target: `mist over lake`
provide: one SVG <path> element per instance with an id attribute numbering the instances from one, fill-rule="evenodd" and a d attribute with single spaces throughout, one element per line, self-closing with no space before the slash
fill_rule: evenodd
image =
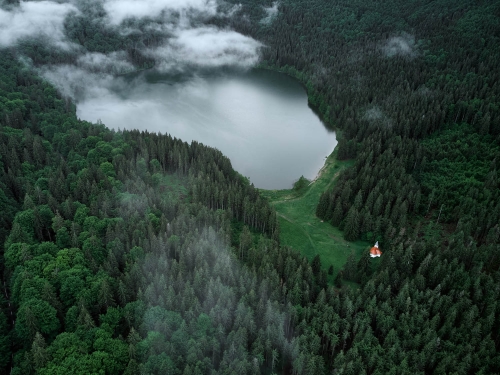
<path id="1" fill-rule="evenodd" d="M 135 129 L 166 133 L 188 142 L 195 140 L 218 149 L 230 158 L 233 168 L 249 179 L 257 188 L 278 189 L 289 188 L 302 175 L 310 179 L 314 178 L 323 165 L 326 156 L 332 152 L 337 143 L 335 133 L 326 129 L 314 112 L 308 107 L 306 91 L 296 80 L 281 73 L 258 69 L 246 72 L 231 72 L 193 76 L 189 77 L 168 75 L 150 71 L 119 77 L 110 89 L 82 100 L 77 105 L 77 115 L 82 119 L 94 122 L 101 120 L 106 126 L 116 129 Z"/>

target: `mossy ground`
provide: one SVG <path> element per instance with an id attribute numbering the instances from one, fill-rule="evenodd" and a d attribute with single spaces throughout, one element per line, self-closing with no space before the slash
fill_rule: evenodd
<path id="1" fill-rule="evenodd" d="M 317 205 L 322 192 L 330 188 L 335 182 L 336 178 L 342 170 L 352 165 L 352 161 L 337 161 L 335 150 L 326 160 L 324 166 L 316 179 L 307 186 L 298 191 L 292 189 L 286 190 L 261 190 L 262 195 L 268 198 L 278 213 L 280 222 L 280 237 L 282 245 L 286 245 L 298 250 L 311 261 L 316 254 L 320 255 L 323 269 L 328 269 L 332 264 L 334 268 L 334 274 L 329 277 L 331 282 L 345 263 L 350 253 L 354 250 L 357 260 L 361 257 L 362 252 L 369 248 L 370 244 L 363 241 L 351 242 L 344 240 L 342 231 L 328 223 L 321 220 L 315 215 Z"/>

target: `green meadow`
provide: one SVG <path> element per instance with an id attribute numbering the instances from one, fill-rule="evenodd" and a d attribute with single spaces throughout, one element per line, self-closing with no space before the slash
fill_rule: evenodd
<path id="1" fill-rule="evenodd" d="M 327 270 L 332 264 L 334 268 L 334 274 L 328 278 L 331 283 L 339 270 L 344 266 L 350 253 L 354 251 L 358 261 L 362 253 L 368 249 L 371 244 L 363 241 L 351 242 L 344 240 L 342 231 L 316 217 L 315 212 L 321 193 L 329 189 L 341 171 L 351 166 L 353 161 L 336 161 L 336 150 L 326 160 L 324 165 L 315 180 L 300 189 L 274 190 L 261 190 L 262 195 L 267 197 L 278 213 L 280 224 L 280 237 L 282 245 L 286 245 L 298 250 L 311 261 L 319 253 L 323 268 Z"/>

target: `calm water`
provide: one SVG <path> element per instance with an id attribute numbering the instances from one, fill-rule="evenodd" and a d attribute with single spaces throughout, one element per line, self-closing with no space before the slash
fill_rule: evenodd
<path id="1" fill-rule="evenodd" d="M 219 149 L 230 158 L 234 169 L 248 177 L 256 187 L 268 189 L 289 188 L 302 175 L 312 180 L 323 165 L 326 156 L 330 154 L 337 143 L 335 133 L 327 130 L 308 106 L 305 91 L 297 81 L 283 74 L 264 70 L 255 70 L 248 72 L 192 77 L 188 79 L 162 75 L 151 71 L 120 79 L 115 89 L 96 98 L 82 101 L 77 105 L 77 114 L 82 119 L 95 122 L 99 119 L 110 128 L 137 129 L 166 133 L 188 142 L 195 140 Z"/>

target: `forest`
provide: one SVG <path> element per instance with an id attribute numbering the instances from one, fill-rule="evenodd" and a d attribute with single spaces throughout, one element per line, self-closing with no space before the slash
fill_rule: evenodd
<path id="1" fill-rule="evenodd" d="M 366 251 L 359 260 L 352 254 L 332 283 L 319 255 L 311 259 L 280 242 L 280 227 L 276 211 L 266 198 L 237 171 L 220 151 L 197 142 L 188 143 L 166 134 L 108 129 L 105 124 L 80 121 L 76 115 L 77 98 L 62 92 L 42 73 L 63 66 L 84 66 L 82 55 L 111 56 L 121 62 L 99 68 L 112 75 L 158 66 L 162 60 L 151 51 L 171 39 L 180 28 L 165 28 L 161 17 L 182 26 L 182 12 L 121 20 L 126 33 L 107 18 L 110 1 L 91 0 L 68 6 L 59 30 L 71 47 L 55 48 L 40 35 L 27 35 L 14 41 L 0 36 L 0 238 L 2 289 L 0 300 L 0 372 L 15 374 L 486 374 L 500 373 L 500 190 L 497 166 L 500 161 L 500 4 L 493 1 L 436 1 L 286 0 L 274 3 L 264 0 L 243 0 L 235 5 L 217 2 L 217 11 L 190 15 L 192 23 L 210 30 L 232 30 L 262 43 L 259 66 L 288 73 L 303 83 L 312 106 L 326 124 L 337 131 L 336 158 L 354 162 L 342 171 L 317 202 L 316 216 L 342 230 L 345 240 L 379 241 L 384 255 L 374 262 Z M 6 14 L 26 14 L 30 2 L 0 1 L 0 24 L 8 22 Z M 51 7 L 49 0 L 35 6 Z"/>

